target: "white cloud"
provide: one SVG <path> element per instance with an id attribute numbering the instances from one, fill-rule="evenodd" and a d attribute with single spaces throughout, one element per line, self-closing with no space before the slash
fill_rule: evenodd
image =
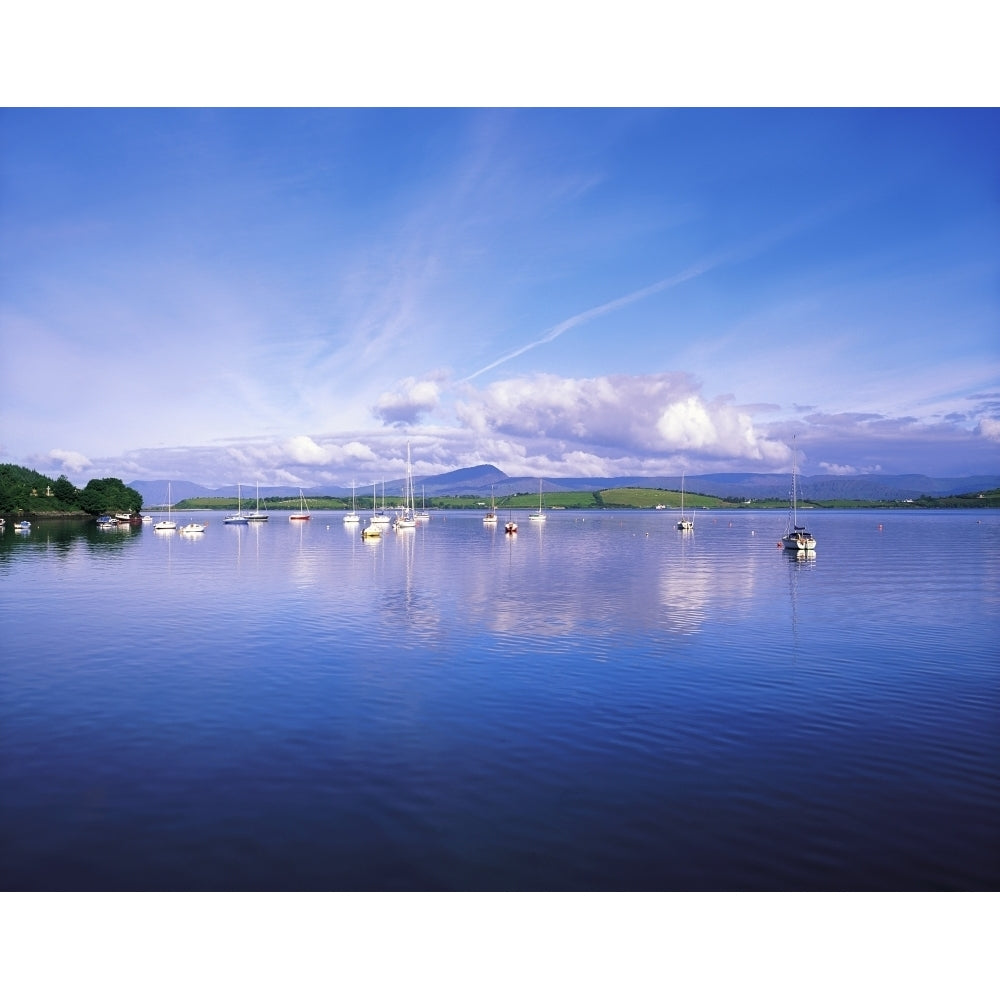
<path id="1" fill-rule="evenodd" d="M 71 473 L 78 473 L 88 468 L 93 464 L 90 459 L 78 452 L 58 449 L 52 449 L 47 456 L 50 461 L 56 463 L 63 469 Z"/>
<path id="2" fill-rule="evenodd" d="M 993 441 L 1000 441 L 1000 419 L 987 418 L 983 417 L 980 421 L 977 428 L 977 432 L 984 437 Z"/>
<path id="3" fill-rule="evenodd" d="M 323 464 L 327 459 L 328 455 L 327 450 L 320 446 L 308 436 L 302 434 L 287 441 L 284 450 L 289 460 L 298 464 L 309 465 Z"/>
<path id="4" fill-rule="evenodd" d="M 409 378 L 403 379 L 394 391 L 383 393 L 373 408 L 373 412 L 385 425 L 402 425 L 416 423 L 424 414 L 432 412 L 439 404 L 443 376 L 420 380 Z"/>
<path id="5" fill-rule="evenodd" d="M 825 461 L 818 463 L 818 467 L 826 473 L 832 475 L 838 476 L 847 475 L 851 476 L 871 474 L 875 474 L 881 471 L 881 466 L 877 464 L 869 467 L 859 467 L 847 464 L 840 464 Z"/>
<path id="6" fill-rule="evenodd" d="M 769 440 L 766 434 L 755 427 L 750 408 L 740 408 L 727 399 L 704 400 L 692 378 L 684 373 L 662 373 L 645 376 L 615 375 L 584 379 L 570 379 L 546 374 L 497 382 L 480 391 L 466 386 L 465 396 L 456 406 L 460 421 L 471 430 L 556 442 L 576 442 L 596 453 L 604 450 L 634 454 L 638 458 L 693 453 L 706 459 L 739 458 L 750 462 L 783 462 L 789 454 L 786 445 Z M 560 454 L 569 450 L 560 446 Z"/>

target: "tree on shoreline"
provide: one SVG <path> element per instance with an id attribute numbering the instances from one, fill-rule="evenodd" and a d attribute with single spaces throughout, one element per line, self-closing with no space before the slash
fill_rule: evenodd
<path id="1" fill-rule="evenodd" d="M 35 513 L 77 513 L 81 511 L 93 515 L 116 512 L 136 514 L 141 510 L 143 499 L 139 492 L 127 486 L 118 478 L 93 479 L 80 491 L 64 475 L 55 480 L 33 470 L 10 464 L 0 464 L 0 511 Z"/>

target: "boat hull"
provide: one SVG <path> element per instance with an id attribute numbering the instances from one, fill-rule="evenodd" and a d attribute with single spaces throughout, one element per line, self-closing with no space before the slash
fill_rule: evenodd
<path id="1" fill-rule="evenodd" d="M 808 532 L 800 530 L 796 530 L 782 537 L 782 544 L 785 550 L 802 551 L 810 551 L 816 549 L 816 539 Z"/>

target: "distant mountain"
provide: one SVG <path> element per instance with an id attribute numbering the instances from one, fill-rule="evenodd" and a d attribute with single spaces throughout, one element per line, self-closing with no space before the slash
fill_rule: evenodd
<path id="1" fill-rule="evenodd" d="M 798 484 L 800 498 L 806 500 L 899 500 L 949 496 L 1000 488 L 1000 476 L 930 477 L 919 475 L 874 475 L 857 476 L 799 476 Z M 481 465 L 432 476 L 415 477 L 415 487 L 429 498 L 441 496 L 489 496 L 491 485 L 497 494 L 538 493 L 538 477 L 508 477 L 494 465 Z M 722 497 L 736 497 L 749 499 L 786 498 L 790 495 L 790 475 L 781 474 L 720 473 L 684 477 L 687 492 Z M 681 476 L 639 477 L 606 478 L 541 478 L 544 491 L 589 492 L 613 488 L 637 487 L 679 490 Z M 237 485 L 210 488 L 186 481 L 171 481 L 171 497 L 174 503 L 194 497 L 236 497 Z M 147 506 L 166 504 L 168 480 L 130 481 L 129 486 L 141 493 Z M 303 489 L 306 496 L 351 496 L 351 487 L 322 486 Z M 299 489 L 289 486 L 261 486 L 260 497 L 296 496 Z M 385 482 L 386 494 L 398 496 L 402 491 L 403 479 Z M 243 485 L 243 496 L 247 500 L 256 495 L 256 488 Z"/>
<path id="2" fill-rule="evenodd" d="M 934 477 L 913 474 L 903 475 L 888 475 L 873 474 L 858 476 L 798 476 L 798 491 L 801 498 L 819 500 L 894 500 L 917 499 L 922 496 L 941 497 L 982 491 L 1000 486 L 1000 476 Z M 737 496 L 749 499 L 784 498 L 790 495 L 790 476 L 775 474 L 715 474 L 706 476 L 686 477 L 686 489 L 717 496 Z"/>
<path id="3" fill-rule="evenodd" d="M 142 495 L 144 506 L 154 506 L 165 505 L 168 501 L 168 484 L 170 488 L 170 498 L 173 503 L 195 496 L 206 496 L 215 495 L 214 491 L 209 490 L 195 483 L 186 481 L 164 480 L 142 481 L 137 480 L 127 484 Z"/>

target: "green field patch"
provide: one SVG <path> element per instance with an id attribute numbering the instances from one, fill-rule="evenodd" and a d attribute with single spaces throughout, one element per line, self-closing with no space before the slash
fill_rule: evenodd
<path id="1" fill-rule="evenodd" d="M 681 496 L 680 491 L 639 487 L 622 487 L 599 491 L 598 496 L 604 506 L 614 508 L 649 509 L 661 505 L 666 508 L 675 508 L 679 510 L 681 506 Z M 716 497 L 685 492 L 684 497 L 684 509 L 703 508 L 730 508 L 736 505 Z"/>

